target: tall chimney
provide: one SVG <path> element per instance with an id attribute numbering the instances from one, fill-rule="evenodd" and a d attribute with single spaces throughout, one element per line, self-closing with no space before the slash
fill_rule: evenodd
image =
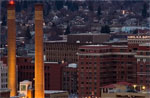
<path id="1" fill-rule="evenodd" d="M 36 4 L 35 7 L 35 98 L 44 98 L 44 65 L 43 60 L 44 62 L 43 58 L 44 60 L 43 55 L 43 6 L 40 4 Z"/>
<path id="2" fill-rule="evenodd" d="M 8 5 L 7 14 L 7 19 L 8 33 L 7 42 L 8 40 L 7 44 L 8 42 L 8 59 L 7 57 L 8 61 L 7 59 L 8 69 L 8 88 L 11 90 L 10 95 L 11 96 L 16 96 L 17 92 L 16 81 L 17 83 L 16 78 L 16 30 L 15 15 L 15 6 L 14 1 L 10 1 Z"/>

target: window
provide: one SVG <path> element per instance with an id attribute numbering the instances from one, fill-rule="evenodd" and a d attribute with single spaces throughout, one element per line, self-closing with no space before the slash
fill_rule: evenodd
<path id="1" fill-rule="evenodd" d="M 26 85 L 21 85 L 21 91 L 26 91 Z"/>
<path id="2" fill-rule="evenodd" d="M 150 68 L 150 65 L 146 65 L 146 68 Z"/>
<path id="3" fill-rule="evenodd" d="M 79 63 L 82 64 L 84 64 L 84 62 Z"/>
<path id="4" fill-rule="evenodd" d="M 150 55 L 150 52 L 146 52 L 146 55 Z"/>
<path id="5" fill-rule="evenodd" d="M 85 49 L 80 49 L 81 52 L 85 52 Z"/>

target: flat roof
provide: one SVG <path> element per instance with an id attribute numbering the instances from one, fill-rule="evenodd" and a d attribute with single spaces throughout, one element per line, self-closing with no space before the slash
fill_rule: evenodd
<path id="1" fill-rule="evenodd" d="M 96 44 L 98 45 L 82 45 L 85 46 L 92 46 L 96 47 L 103 46 L 110 46 L 108 45 Z"/>
<path id="2" fill-rule="evenodd" d="M 112 45 L 112 47 L 129 47 L 126 45 Z"/>
<path id="3" fill-rule="evenodd" d="M 44 41 L 44 43 L 50 43 L 63 42 L 67 42 L 67 40 L 56 40 L 54 41 Z"/>
<path id="4" fill-rule="evenodd" d="M 45 90 L 45 92 L 44 90 L 45 94 L 51 94 L 62 93 L 66 93 L 67 91 L 54 90 Z"/>
<path id="5" fill-rule="evenodd" d="M 10 92 L 10 90 L 8 89 L 0 89 L 0 93 L 6 92 Z"/>
<path id="6" fill-rule="evenodd" d="M 58 62 L 44 62 L 44 64 L 58 64 Z"/>
<path id="7" fill-rule="evenodd" d="M 19 83 L 31 83 L 31 81 L 27 80 L 25 80 L 21 82 Z"/>
<path id="8" fill-rule="evenodd" d="M 139 44 L 139 46 L 150 46 L 150 43 L 142 43 L 144 44 Z"/>
<path id="9" fill-rule="evenodd" d="M 108 35 L 110 34 L 98 33 L 79 33 L 75 34 L 68 34 L 71 35 Z"/>
<path id="10" fill-rule="evenodd" d="M 67 66 L 68 67 L 73 68 L 77 68 L 77 64 L 76 63 L 72 63 Z"/>

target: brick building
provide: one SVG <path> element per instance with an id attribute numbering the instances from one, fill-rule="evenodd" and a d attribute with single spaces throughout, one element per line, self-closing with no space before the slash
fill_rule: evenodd
<path id="1" fill-rule="evenodd" d="M 137 35 L 135 36 L 128 36 L 128 45 L 129 51 L 132 51 L 136 53 L 135 57 L 137 61 L 137 80 L 136 80 L 138 85 L 143 85 L 147 87 L 148 88 L 150 88 L 149 85 L 150 87 L 149 82 L 150 84 L 150 75 L 149 77 L 150 68 L 149 70 L 150 64 L 150 44 L 149 46 L 150 40 L 150 36 L 146 35 L 148 36 L 145 35 L 141 36 L 142 35 Z"/>
<path id="2" fill-rule="evenodd" d="M 68 43 L 103 43 L 109 41 L 110 37 L 110 35 L 109 34 L 97 33 L 82 33 L 78 34 L 69 34 L 67 40 Z"/>
<path id="3" fill-rule="evenodd" d="M 10 98 L 10 90 L 8 89 L 0 89 L 0 98 Z"/>
<path id="4" fill-rule="evenodd" d="M 60 64 L 56 62 L 44 62 L 45 78 L 45 90 L 61 90 L 62 88 L 62 68 L 67 64 Z M 33 88 L 34 86 L 34 61 L 33 63 L 32 58 L 28 57 L 17 57 L 17 58 L 16 62 L 17 60 L 18 72 L 18 83 L 25 80 L 28 80 L 33 82 Z M 7 59 L 6 58 L 2 58 L 2 59 L 4 62 L 5 64 Z"/>
<path id="5" fill-rule="evenodd" d="M 142 85 L 149 89 L 150 87 L 150 43 L 145 43 L 147 44 L 143 44 L 139 45 L 138 49 L 137 54 L 135 57 L 137 58 L 137 84 Z"/>
<path id="6" fill-rule="evenodd" d="M 63 71 L 62 76 L 62 88 L 64 91 L 68 91 L 70 95 L 71 94 L 77 94 L 77 64 L 73 63 L 74 64 L 69 64 L 68 66 L 64 67 L 62 73 Z"/>
<path id="7" fill-rule="evenodd" d="M 129 51 L 135 51 L 133 52 L 137 51 L 139 44 L 148 43 L 150 43 L 150 36 L 146 36 L 142 35 L 144 36 L 137 35 L 131 36 L 133 35 L 129 36 L 128 35 L 127 41 L 128 39 L 128 45 Z"/>
<path id="8" fill-rule="evenodd" d="M 61 41 L 46 41 L 48 42 L 44 42 L 44 50 L 46 57 L 46 61 L 51 62 L 60 62 L 64 61 L 70 63 L 76 63 L 77 61 L 77 56 L 76 54 L 78 50 L 79 46 L 83 45 L 79 43 L 69 43 Z"/>
<path id="9" fill-rule="evenodd" d="M 44 44 L 44 52 L 46 56 L 46 61 L 51 62 L 58 62 L 65 61 L 69 63 L 77 63 L 77 56 L 76 54 L 78 50 L 79 46 L 84 45 L 92 44 L 97 43 L 101 43 L 105 42 L 109 40 L 110 36 L 109 34 L 103 34 L 93 33 L 95 34 L 89 33 L 83 33 L 81 34 L 71 34 L 67 36 L 67 40 L 53 41 L 45 41 Z"/>
<path id="10" fill-rule="evenodd" d="M 92 95 L 92 96 L 96 97 L 100 97 L 100 87 L 103 86 L 114 83 L 118 82 L 125 81 L 132 83 L 136 82 L 136 58 L 134 57 L 135 53 L 129 52 L 127 46 L 111 45 L 84 45 L 79 48 L 78 57 L 79 58 L 78 65 L 78 91 L 79 97 L 87 97 Z"/>

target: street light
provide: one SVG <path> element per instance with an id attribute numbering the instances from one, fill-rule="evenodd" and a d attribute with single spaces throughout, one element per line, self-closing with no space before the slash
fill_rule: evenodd
<path id="1" fill-rule="evenodd" d="M 145 90 L 147 88 L 144 86 L 142 86 L 142 90 Z"/>
<path id="2" fill-rule="evenodd" d="M 133 86 L 135 91 L 137 86 L 137 85 L 134 84 Z"/>

